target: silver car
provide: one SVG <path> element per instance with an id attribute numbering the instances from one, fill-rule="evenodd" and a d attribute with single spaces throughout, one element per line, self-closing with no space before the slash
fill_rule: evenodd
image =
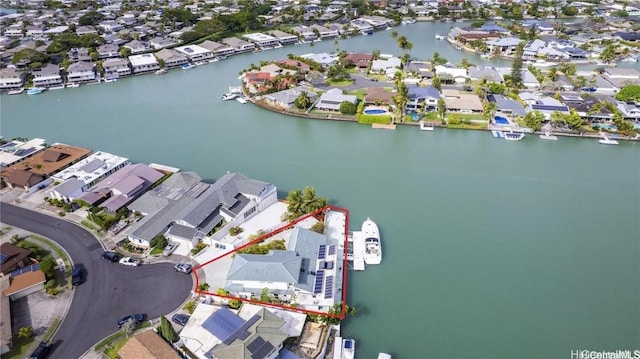
<path id="1" fill-rule="evenodd" d="M 171 243 L 166 246 L 163 251 L 163 256 L 169 256 L 175 251 L 179 244 L 177 243 Z"/>

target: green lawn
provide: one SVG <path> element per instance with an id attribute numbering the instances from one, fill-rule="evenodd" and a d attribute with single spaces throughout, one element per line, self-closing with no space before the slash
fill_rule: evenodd
<path id="1" fill-rule="evenodd" d="M 437 112 L 433 111 L 429 112 L 423 117 L 423 118 L 428 121 L 436 121 L 440 120 L 439 114 Z"/>
<path id="2" fill-rule="evenodd" d="M 461 119 L 462 120 L 471 120 L 482 121 L 486 121 L 483 114 L 474 114 L 456 113 L 452 113 L 449 115 L 454 115 Z"/>
<path id="3" fill-rule="evenodd" d="M 163 249 L 164 248 L 154 247 L 152 251 L 149 253 L 152 255 L 161 255 L 163 251 Z"/>
<path id="4" fill-rule="evenodd" d="M 123 338 L 115 342 L 110 345 L 105 349 L 104 353 L 108 358 L 113 359 L 120 359 L 119 354 L 118 356 L 118 351 L 125 345 L 129 338 Z"/>
<path id="5" fill-rule="evenodd" d="M 334 86 L 339 87 L 343 86 L 347 86 L 353 84 L 354 80 L 348 79 L 349 80 L 331 81 L 327 81 L 328 84 Z"/>
<path id="6" fill-rule="evenodd" d="M 345 93 L 350 95 L 354 95 L 357 96 L 358 100 L 363 100 L 366 94 L 366 89 L 361 89 L 357 90 L 347 91 Z"/>
<path id="7" fill-rule="evenodd" d="M 2 355 L 2 359 L 22 359 L 26 357 L 29 350 L 30 350 L 31 346 L 34 342 L 34 337 L 27 339 L 16 339 L 13 341 L 13 345 L 12 349 L 8 352 Z"/>

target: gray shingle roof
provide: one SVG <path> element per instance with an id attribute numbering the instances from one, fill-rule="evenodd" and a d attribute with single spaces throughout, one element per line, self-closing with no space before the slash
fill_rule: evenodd
<path id="1" fill-rule="evenodd" d="M 63 196 L 67 197 L 71 195 L 75 192 L 83 188 L 84 182 L 76 178 L 72 178 L 55 187 L 53 190 L 57 192 Z"/>
<path id="2" fill-rule="evenodd" d="M 271 251 L 265 255 L 241 254 L 236 255 L 230 268 L 227 278 L 228 281 L 261 281 L 287 283 L 296 283 L 300 275 L 300 270 L 302 266 L 302 257 L 297 256 L 295 252 L 287 251 L 277 250 Z"/>

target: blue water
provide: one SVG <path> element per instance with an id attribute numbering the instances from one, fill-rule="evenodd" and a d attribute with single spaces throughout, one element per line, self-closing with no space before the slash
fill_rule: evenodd
<path id="1" fill-rule="evenodd" d="M 364 114 L 375 115 L 386 114 L 387 112 L 386 110 L 380 109 L 366 109 L 368 110 L 364 110 Z"/>
<path id="2" fill-rule="evenodd" d="M 510 123 L 507 118 L 499 116 L 495 116 L 494 119 L 496 124 L 505 125 L 509 125 Z"/>
<path id="3" fill-rule="evenodd" d="M 617 127 L 615 125 L 607 124 L 597 124 L 593 126 L 602 129 L 613 130 L 617 130 Z"/>
<path id="4" fill-rule="evenodd" d="M 417 112 L 413 111 L 410 111 L 406 114 L 414 121 L 418 121 L 420 120 L 420 116 Z"/>

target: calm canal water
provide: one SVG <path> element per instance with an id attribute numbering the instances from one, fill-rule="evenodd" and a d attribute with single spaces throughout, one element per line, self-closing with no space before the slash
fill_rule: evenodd
<path id="1" fill-rule="evenodd" d="M 367 216 L 375 220 L 381 229 L 384 248 L 383 264 L 349 275 L 349 303 L 359 309 L 356 318 L 345 321 L 345 335 L 356 338 L 359 359 L 375 358 L 379 351 L 389 352 L 396 358 L 569 358 L 571 349 L 607 350 L 640 348 L 640 145 L 631 143 L 603 147 L 595 140 L 562 138 L 548 143 L 531 136 L 517 143 L 495 140 L 486 132 L 450 130 L 422 133 L 415 127 L 401 127 L 395 131 L 376 130 L 356 124 L 284 117 L 247 105 L 219 100 L 229 85 L 237 85 L 238 70 L 264 59 L 277 59 L 291 52 L 330 51 L 337 47 L 329 42 L 283 48 L 256 55 L 251 53 L 187 71 L 175 70 L 163 76 L 151 75 L 121 80 L 116 83 L 47 92 L 37 96 L 4 96 L 0 99 L 2 136 L 44 137 L 50 142 L 65 142 L 125 155 L 137 162 L 156 162 L 191 170 L 212 181 L 227 171 L 235 171 L 276 184 L 282 192 L 311 185 L 337 205 L 351 209 L 351 227 L 356 230 Z M 399 28 L 414 44 L 413 56 L 430 57 L 435 49 L 452 62 L 459 62 L 462 53 L 433 38 L 435 33 L 445 33 L 451 24 L 423 23 Z M 387 31 L 370 36 L 340 41 L 340 48 L 354 51 L 398 52 Z"/>

